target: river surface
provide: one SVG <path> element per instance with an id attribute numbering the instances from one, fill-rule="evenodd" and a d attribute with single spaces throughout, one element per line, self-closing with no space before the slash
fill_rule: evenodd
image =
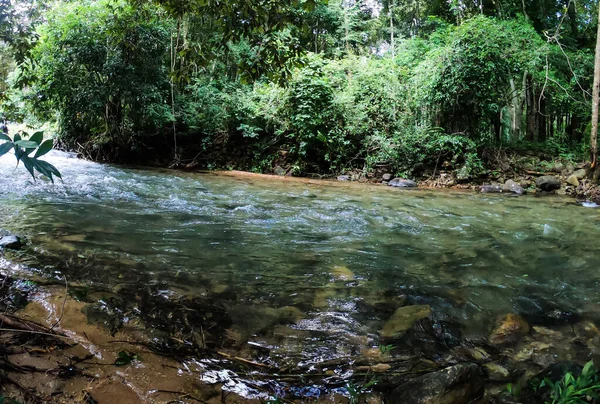
<path id="1" fill-rule="evenodd" d="M 561 197 L 517 197 L 469 193 L 394 189 L 382 186 L 267 179 L 258 177 L 184 173 L 173 171 L 124 168 L 79 160 L 55 151 L 47 159 L 60 170 L 65 181 L 54 184 L 40 178 L 34 183 L 22 167 L 15 170 L 12 155 L 0 158 L 0 227 L 26 237 L 29 243 L 23 251 L 5 256 L 3 267 L 18 266 L 61 281 L 65 276 L 82 295 L 98 289 L 104 292 L 103 298 L 84 297 L 96 309 L 90 313 L 120 316 L 118 321 L 104 321 L 116 331 L 137 314 L 148 332 L 176 334 L 178 325 L 189 331 L 178 338 L 218 347 L 234 347 L 254 358 L 260 356 L 249 348 L 266 350 L 272 363 L 308 364 L 352 355 L 385 342 L 379 332 L 398 305 L 429 304 L 436 320 L 458 329 L 461 338 L 487 337 L 497 315 L 513 312 L 520 299 L 533 296 L 576 312 L 600 301 L 599 211 L 579 206 L 574 200 Z M 181 313 L 194 311 L 192 318 Z"/>

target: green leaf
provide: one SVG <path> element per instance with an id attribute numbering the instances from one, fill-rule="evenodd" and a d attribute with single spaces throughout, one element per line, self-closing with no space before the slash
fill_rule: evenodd
<path id="1" fill-rule="evenodd" d="M 7 141 L 12 142 L 12 140 L 9 136 L 4 133 L 0 132 L 0 140 L 4 140 Z"/>
<path id="2" fill-rule="evenodd" d="M 0 157 L 7 153 L 12 149 L 13 145 L 12 143 L 5 143 L 1 145 L 0 146 Z"/>
<path id="3" fill-rule="evenodd" d="M 51 150 L 52 150 L 54 143 L 52 139 L 47 139 L 49 140 L 44 141 L 39 147 L 35 155 L 34 154 L 34 158 L 38 158 L 46 154 Z"/>
<path id="4" fill-rule="evenodd" d="M 23 155 L 20 160 L 22 161 L 24 165 L 31 175 L 35 182 L 34 168 L 34 164 L 32 159 L 26 155 Z"/>
<path id="5" fill-rule="evenodd" d="M 34 142 L 39 145 L 43 140 L 43 136 L 44 132 L 43 131 L 39 131 L 35 133 L 27 140 Z"/>
<path id="6" fill-rule="evenodd" d="M 13 142 L 17 145 L 25 149 L 28 149 L 32 148 L 34 149 L 38 147 L 38 144 L 35 142 L 28 140 L 21 140 Z"/>
<path id="7" fill-rule="evenodd" d="M 53 183 L 52 175 L 54 175 L 62 180 L 62 176 L 58 169 L 51 164 L 45 161 L 41 160 L 35 160 L 36 164 L 36 168 L 42 173 L 50 178 Z M 47 171 L 50 175 L 46 174 Z"/>

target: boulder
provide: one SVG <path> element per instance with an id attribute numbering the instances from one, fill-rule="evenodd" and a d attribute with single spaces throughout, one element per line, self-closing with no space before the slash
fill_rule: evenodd
<path id="1" fill-rule="evenodd" d="M 519 195 L 524 195 L 525 191 L 523 187 L 512 180 L 507 180 L 504 185 L 503 188 L 503 192 L 512 193 Z"/>
<path id="2" fill-rule="evenodd" d="M 411 180 L 404 179 L 398 178 L 396 178 L 388 182 L 389 187 L 390 186 L 404 188 L 410 188 L 417 187 L 417 183 Z"/>
<path id="3" fill-rule="evenodd" d="M 402 337 L 417 321 L 427 317 L 431 314 L 431 307 L 428 305 L 415 305 L 411 306 L 406 306 L 398 308 L 385 324 L 383 328 L 380 332 L 380 335 L 385 338 Z"/>
<path id="4" fill-rule="evenodd" d="M 502 193 L 503 191 L 503 186 L 499 185 L 483 185 L 482 187 L 481 185 L 480 192 L 483 193 Z"/>
<path id="5" fill-rule="evenodd" d="M 497 345 L 507 345 L 515 343 L 524 336 L 529 333 L 530 329 L 529 325 L 523 318 L 516 314 L 510 313 L 498 319 L 494 329 L 489 338 L 490 342 Z"/>
<path id="6" fill-rule="evenodd" d="M 557 162 L 553 165 L 552 170 L 553 172 L 560 173 L 565 169 L 565 167 L 561 162 Z"/>
<path id="7" fill-rule="evenodd" d="M 23 244 L 22 240 L 18 237 L 13 235 L 7 235 L 1 236 L 0 234 L 0 248 L 5 249 L 11 249 L 16 250 L 20 249 L 23 245 Z"/>
<path id="8" fill-rule="evenodd" d="M 575 168 L 572 163 L 567 163 L 565 170 L 567 175 L 570 175 L 574 173 L 575 169 Z"/>
<path id="9" fill-rule="evenodd" d="M 392 178 L 392 174 L 386 173 L 387 174 L 383 174 L 382 179 L 382 181 L 387 181 L 389 182 Z"/>
<path id="10" fill-rule="evenodd" d="M 559 177 L 553 176 L 543 176 L 536 179 L 536 187 L 543 191 L 549 192 L 557 190 L 561 188 L 561 181 Z"/>
<path id="11" fill-rule="evenodd" d="M 352 178 L 348 175 L 341 175 L 337 177 L 337 180 L 340 181 L 350 181 L 351 179 Z"/>
<path id="12" fill-rule="evenodd" d="M 578 169 L 580 170 L 576 170 L 573 174 L 578 180 L 581 180 L 585 178 L 586 176 L 586 170 L 584 169 Z"/>
<path id="13" fill-rule="evenodd" d="M 581 184 L 580 183 L 576 175 L 573 174 L 568 177 L 566 181 L 567 183 L 576 187 L 577 187 Z"/>
<path id="14" fill-rule="evenodd" d="M 287 170 L 282 167 L 278 165 L 273 169 L 274 174 L 280 176 L 285 176 L 287 172 Z"/>
<path id="15" fill-rule="evenodd" d="M 394 389 L 390 397 L 388 397 L 388 402 L 392 404 L 459 404 L 470 403 L 482 396 L 484 389 L 484 377 L 482 371 L 476 364 L 470 363 L 463 363 L 421 376 L 404 383 Z"/>

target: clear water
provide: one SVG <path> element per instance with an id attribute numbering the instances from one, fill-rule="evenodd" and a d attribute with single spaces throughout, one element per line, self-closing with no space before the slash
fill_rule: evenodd
<path id="1" fill-rule="evenodd" d="M 90 163 L 54 151 L 48 159 L 61 170 L 65 183 L 33 182 L 23 169 L 14 170 L 14 160 L 8 155 L 0 159 L 0 226 L 30 239 L 25 251 L 8 257 L 50 275 L 65 274 L 71 282 L 117 291 L 124 286 L 146 288 L 168 300 L 209 297 L 225 311 L 228 321 L 223 327 L 240 335 L 234 341 L 270 347 L 273 358 L 305 363 L 352 354 L 379 343 L 378 331 L 404 295 L 408 304 L 430 304 L 436 318 L 459 325 L 464 336 L 486 336 L 496 315 L 513 311 L 517 297 L 535 295 L 578 310 L 600 301 L 599 210 L 583 208 L 571 199 L 559 197 L 517 197 L 456 192 L 409 191 L 377 186 L 321 182 L 285 181 L 126 168 Z"/>

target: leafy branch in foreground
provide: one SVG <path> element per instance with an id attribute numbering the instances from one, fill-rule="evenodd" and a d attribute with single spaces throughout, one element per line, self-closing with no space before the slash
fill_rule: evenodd
<path id="1" fill-rule="evenodd" d="M 566 373 L 561 380 L 554 382 L 546 378 L 541 384 L 539 388 L 547 387 L 550 389 L 552 402 L 550 404 L 569 404 L 597 402 L 600 400 L 600 377 L 591 360 L 584 367 L 580 376 L 574 377 L 572 373 Z"/>
<path id="2" fill-rule="evenodd" d="M 53 184 L 54 182 L 54 176 L 63 179 L 57 168 L 45 161 L 38 159 L 53 149 L 53 140 L 50 139 L 43 141 L 43 131 L 39 131 L 30 136 L 26 132 L 16 133 L 12 139 L 6 134 L 0 132 L 0 141 L 6 141 L 0 145 L 0 157 L 6 154 L 10 151 L 14 149 L 14 154 L 17 160 L 17 166 L 21 161 L 32 176 L 35 182 L 34 170 L 48 177 Z"/>

